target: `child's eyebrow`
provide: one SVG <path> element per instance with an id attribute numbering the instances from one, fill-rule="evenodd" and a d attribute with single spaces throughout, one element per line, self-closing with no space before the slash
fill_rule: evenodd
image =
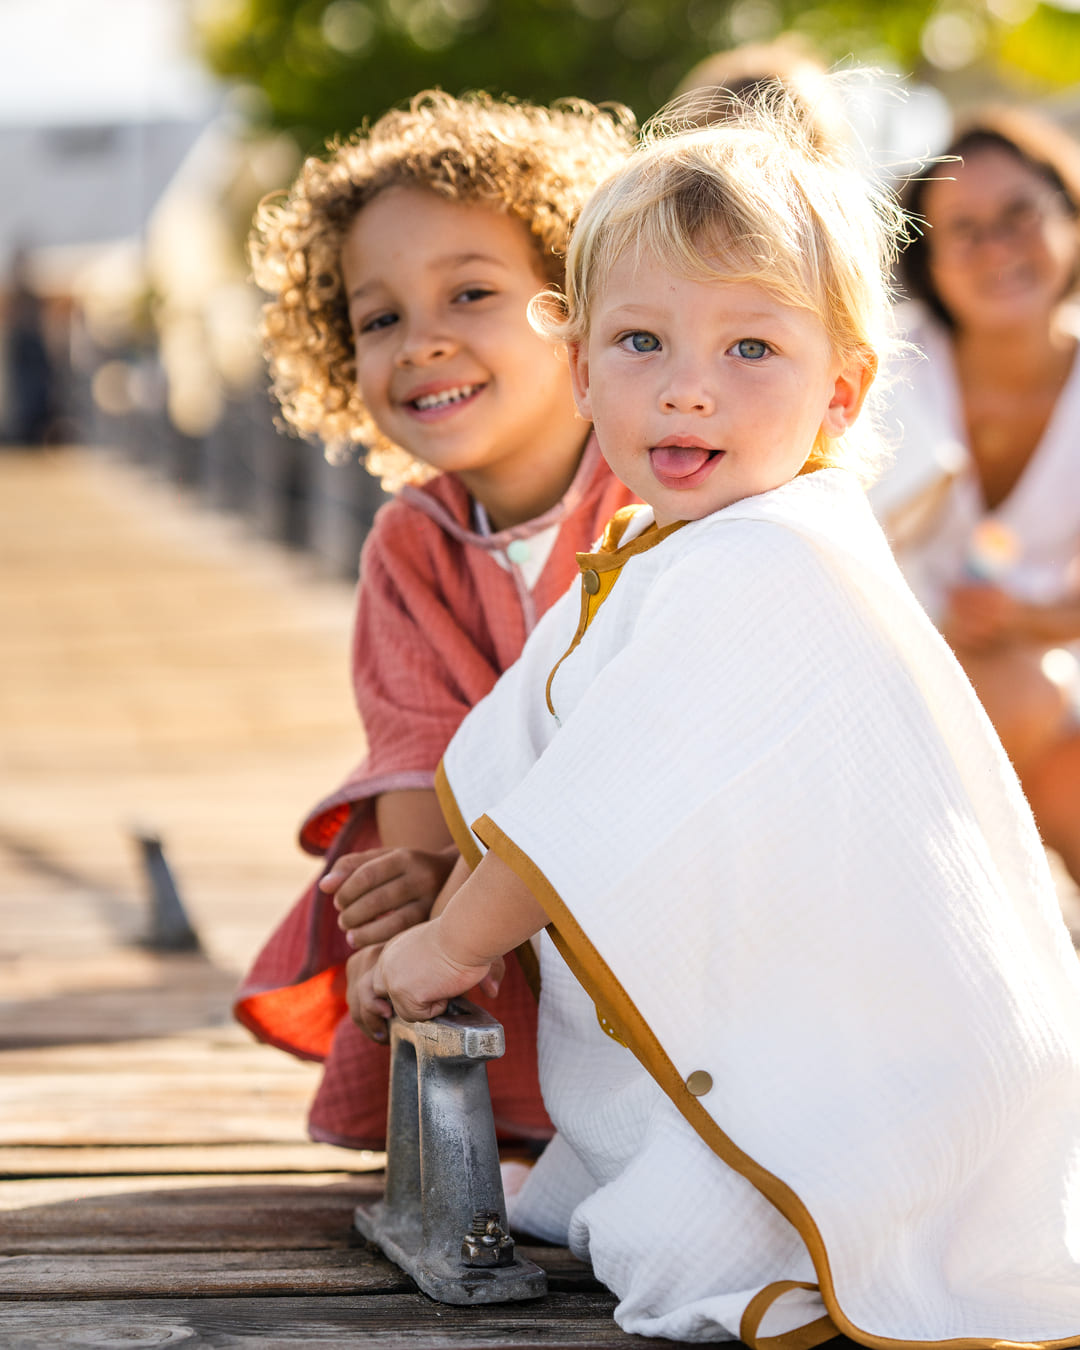
<path id="1" fill-rule="evenodd" d="M 610 320 L 630 319 L 635 317 L 654 318 L 658 317 L 656 309 L 653 307 L 632 302 L 615 306 L 605 311 L 605 317 Z"/>
<path id="2" fill-rule="evenodd" d="M 510 265 L 503 259 L 494 254 L 472 251 L 463 253 L 444 255 L 431 260 L 427 270 L 435 272 L 452 269 L 477 263 L 494 266 L 504 271 L 511 270 Z M 380 288 L 383 284 L 380 278 L 376 277 L 357 286 L 349 292 L 347 298 L 350 303 Z"/>
<path id="3" fill-rule="evenodd" d="M 723 314 L 724 320 L 739 325 L 768 323 L 778 326 L 785 324 L 783 316 L 772 310 L 725 310 Z M 643 320 L 663 318 L 665 314 L 654 307 L 630 301 L 606 311 L 606 317 L 610 320 L 616 320 L 639 318 Z"/>
<path id="4" fill-rule="evenodd" d="M 478 262 L 486 264 L 493 264 L 508 271 L 509 264 L 503 259 L 496 255 L 473 251 L 465 253 L 450 255 L 435 259 L 433 263 L 434 266 L 462 266 Z"/>

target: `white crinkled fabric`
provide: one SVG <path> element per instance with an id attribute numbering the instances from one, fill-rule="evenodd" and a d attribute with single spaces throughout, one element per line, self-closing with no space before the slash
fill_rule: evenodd
<path id="1" fill-rule="evenodd" d="M 552 681 L 555 721 L 543 691 L 578 622 L 576 593 L 549 610 L 516 665 L 464 722 L 442 766 L 459 811 L 538 890 L 564 946 L 602 1001 L 614 992 L 630 1011 L 618 1028 L 636 1056 L 600 1029 L 591 1000 L 545 937 L 540 1025 L 542 1087 L 559 1134 L 515 1201 L 514 1220 L 585 1255 L 621 1300 L 615 1317 L 626 1330 L 692 1341 L 746 1335 L 747 1308 L 769 1306 L 751 1329 L 755 1341 L 831 1317 L 836 1329 L 862 1341 L 1080 1342 L 1080 978 L 1039 841 L 1015 777 L 962 672 L 904 583 L 859 488 L 841 471 L 828 469 L 690 524 L 630 559 L 586 634 Z M 712 1088 L 692 1098 L 681 1083 L 704 1071 Z"/>

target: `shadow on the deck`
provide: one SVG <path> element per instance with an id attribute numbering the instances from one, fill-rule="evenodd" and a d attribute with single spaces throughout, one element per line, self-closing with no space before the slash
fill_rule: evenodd
<path id="1" fill-rule="evenodd" d="M 50 997 L 23 1000 L 0 1011 L 0 1050 L 95 1043 L 101 1045 L 163 1037 L 190 1030 L 229 1025 L 231 1001 L 237 982 L 235 973 L 220 969 L 201 953 L 161 955 L 139 949 L 140 966 L 138 982 L 83 988 L 69 988 Z"/>

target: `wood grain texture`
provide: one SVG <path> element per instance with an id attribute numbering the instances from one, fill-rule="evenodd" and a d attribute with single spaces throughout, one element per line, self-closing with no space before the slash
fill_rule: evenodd
<path id="1" fill-rule="evenodd" d="M 415 1292 L 413 1282 L 369 1245 L 349 1250 L 321 1250 L 170 1252 L 166 1254 L 83 1254 L 59 1256 L 17 1256 L 0 1259 L 0 1299 L 95 1299 L 233 1296 L 281 1294 L 371 1294 Z"/>
<path id="2" fill-rule="evenodd" d="M 0 1194 L 0 1250 L 4 1255 L 196 1251 L 256 1251 L 346 1247 L 352 1239 L 352 1215 L 358 1200 L 381 1194 L 381 1178 L 322 1179 L 304 1174 L 296 1177 L 252 1178 L 175 1177 L 54 1179 L 7 1183 Z"/>
<path id="3" fill-rule="evenodd" d="M 253 1043 L 241 1028 L 210 1026 L 204 1031 L 188 1031 L 172 1036 L 79 1043 L 78 1034 L 57 1033 L 56 1043 L 0 1049 L 0 1147 L 67 1146 L 214 1145 L 226 1143 L 306 1143 L 305 1114 L 318 1080 L 318 1065 L 296 1061 L 271 1048 Z M 150 982 L 131 997 L 137 1002 L 154 1002 L 158 993 Z M 78 1027 L 80 1007 L 69 1002 L 65 1016 Z M 21 1003 L 24 1016 L 36 1015 L 33 1003 Z M 0 921 L 5 904 L 0 898 Z"/>
<path id="4" fill-rule="evenodd" d="M 139 1350 L 143 1347 L 183 1346 L 185 1350 L 230 1350 L 249 1345 L 264 1350 L 474 1350 L 512 1347 L 516 1350 L 580 1350 L 584 1347 L 610 1347 L 615 1350 L 671 1350 L 671 1341 L 625 1335 L 612 1321 L 613 1298 L 572 1294 L 555 1295 L 533 1302 L 472 1309 L 439 1305 L 419 1293 L 376 1296 L 348 1295 L 331 1298 L 162 1299 L 141 1301 L 105 1300 L 76 1304 L 49 1302 L 0 1302 L 0 1343 L 8 1350 L 42 1350 L 46 1347 L 64 1347 L 68 1350 Z"/>
<path id="5" fill-rule="evenodd" d="M 370 1243 L 343 1250 L 317 1250 L 178 1252 L 159 1254 L 98 1253 L 58 1256 L 14 1256 L 0 1259 L 0 1299 L 84 1299 L 235 1296 L 318 1293 L 324 1295 L 416 1292 L 411 1279 L 385 1259 Z M 594 1292 L 608 1297 L 587 1267 L 562 1248 L 518 1245 L 518 1255 L 543 1267 L 552 1292 Z"/>

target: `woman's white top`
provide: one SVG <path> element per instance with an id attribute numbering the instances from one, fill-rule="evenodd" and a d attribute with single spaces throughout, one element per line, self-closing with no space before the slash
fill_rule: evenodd
<path id="1" fill-rule="evenodd" d="M 871 504 L 889 533 L 896 557 L 913 591 L 936 622 L 943 618 L 949 590 L 966 579 L 991 579 L 1021 600 L 1050 604 L 1080 591 L 1080 358 L 1076 358 L 1048 425 L 1024 472 L 1005 500 L 991 512 L 987 510 L 967 444 L 962 405 L 949 334 L 922 306 L 908 301 L 899 310 L 904 336 L 918 351 L 898 364 L 886 424 L 888 441 L 895 446 L 894 462 L 869 493 Z M 1080 312 L 1065 316 L 1070 331 L 1080 337 Z"/>

